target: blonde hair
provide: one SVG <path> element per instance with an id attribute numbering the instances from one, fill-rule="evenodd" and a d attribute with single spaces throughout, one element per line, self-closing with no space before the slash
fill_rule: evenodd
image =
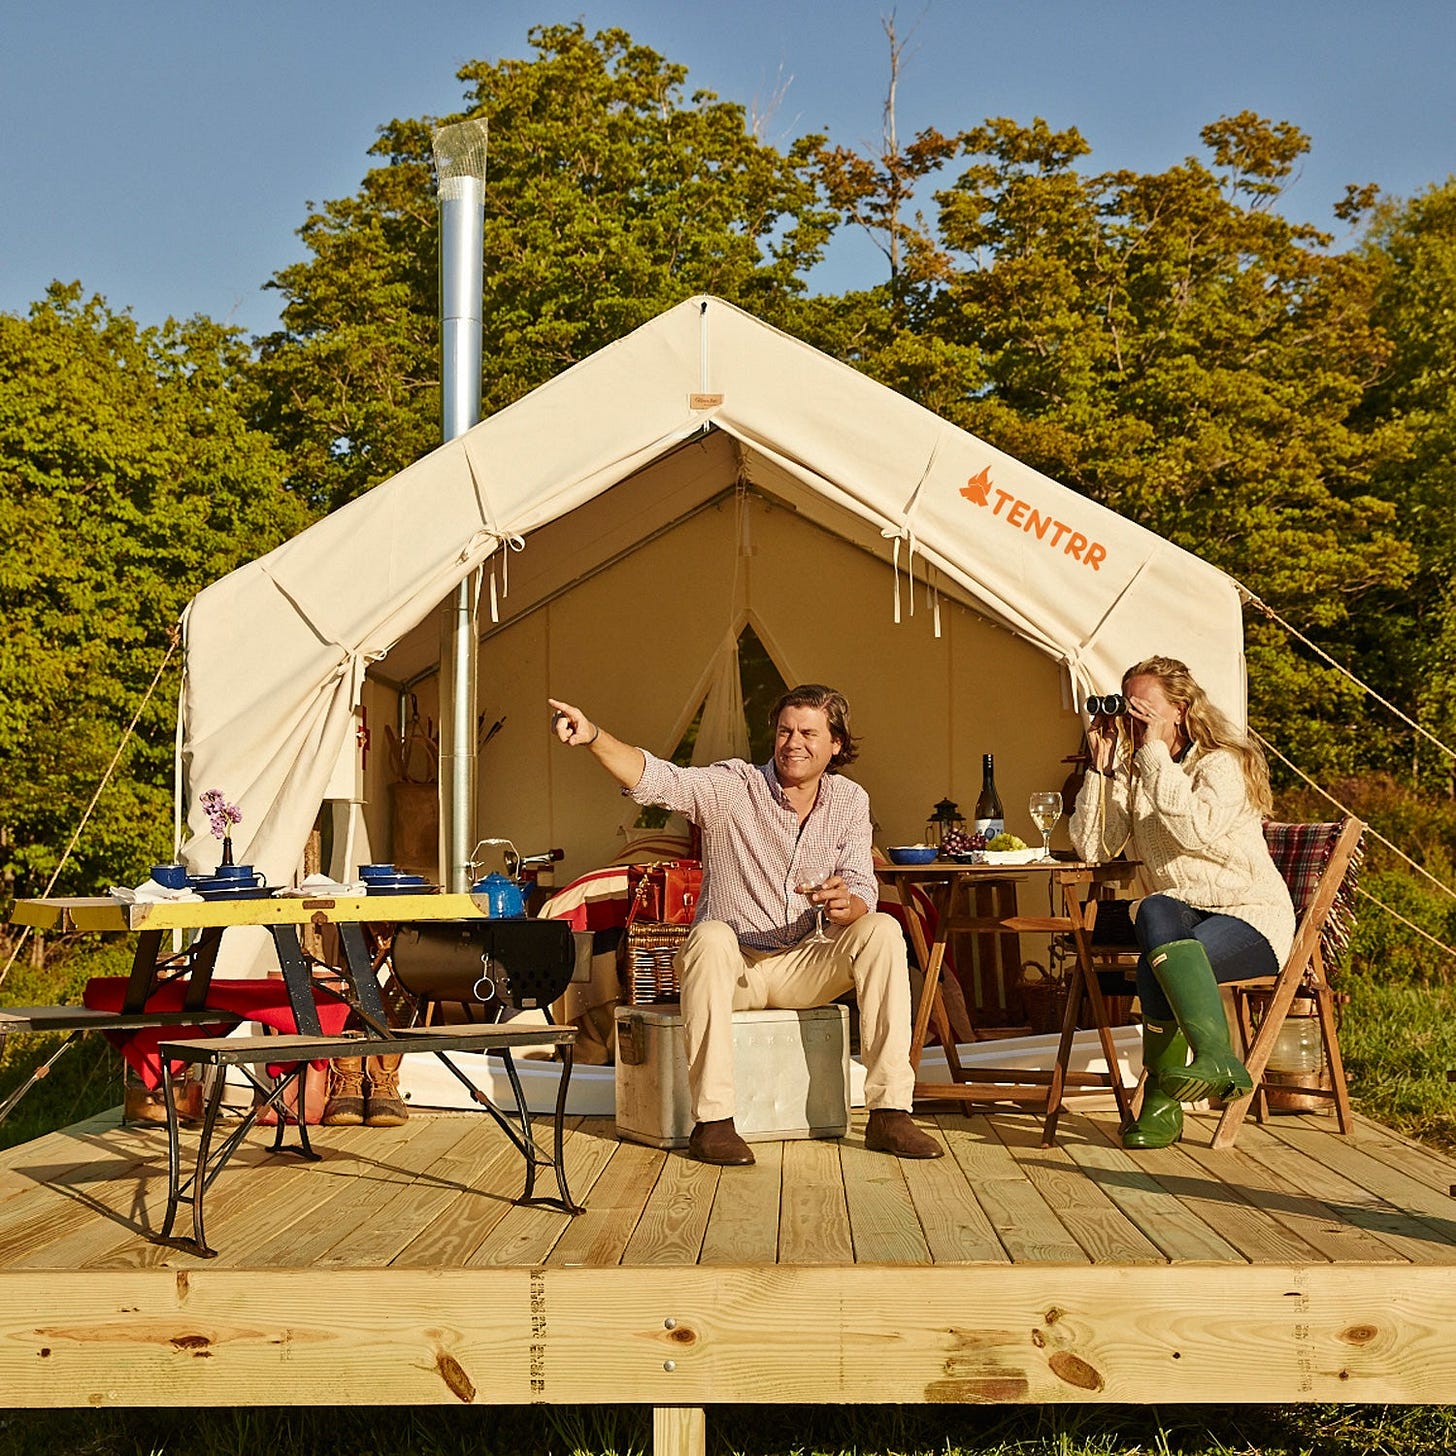
<path id="1" fill-rule="evenodd" d="M 1239 732 L 1230 721 L 1210 700 L 1183 662 L 1171 658 L 1154 656 L 1127 669 L 1122 678 L 1124 692 L 1128 682 L 1139 676 L 1155 677 L 1170 702 L 1184 711 L 1184 730 L 1190 741 L 1205 752 L 1221 749 L 1234 753 L 1239 759 L 1249 800 L 1260 815 L 1267 818 L 1272 812 L 1273 799 L 1267 762 L 1257 743 Z"/>

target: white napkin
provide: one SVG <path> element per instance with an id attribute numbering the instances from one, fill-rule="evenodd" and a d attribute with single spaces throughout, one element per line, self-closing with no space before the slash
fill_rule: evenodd
<path id="1" fill-rule="evenodd" d="M 333 896 L 354 896 L 366 894 L 367 888 L 363 881 L 347 882 L 336 881 L 323 874 L 314 874 L 306 877 L 298 887 L 284 887 L 274 891 L 274 896 L 282 898 L 293 897 L 311 898 Z"/>
<path id="2" fill-rule="evenodd" d="M 204 898 L 189 887 L 173 889 L 148 878 L 139 886 L 132 888 L 113 886 L 107 891 L 111 897 L 125 904 L 140 904 L 200 901 Z"/>

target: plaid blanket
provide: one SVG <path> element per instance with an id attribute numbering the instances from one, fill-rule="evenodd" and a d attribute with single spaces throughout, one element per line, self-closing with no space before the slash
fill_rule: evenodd
<path id="1" fill-rule="evenodd" d="M 1266 822 L 1263 827 L 1271 856 L 1289 888 L 1297 916 L 1302 916 L 1312 897 L 1343 827 L 1343 823 L 1282 823 Z M 1354 923 L 1354 903 L 1358 873 L 1363 855 L 1363 835 L 1336 895 L 1332 909 L 1321 930 L 1321 953 L 1327 974 L 1333 974 L 1343 958 Z"/>

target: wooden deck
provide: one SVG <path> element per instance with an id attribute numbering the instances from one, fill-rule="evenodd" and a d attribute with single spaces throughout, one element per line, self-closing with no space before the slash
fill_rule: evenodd
<path id="1" fill-rule="evenodd" d="M 659 1432 L 693 1428 L 682 1412 L 719 1402 L 1456 1401 L 1456 1162 L 1364 1121 L 1343 1139 L 1320 1117 L 1283 1117 L 1245 1129 L 1234 1152 L 1210 1151 L 1211 1117 L 1193 1119 L 1190 1142 L 1134 1157 L 1118 1147 L 1111 1115 L 1064 1115 L 1059 1147 L 1043 1150 L 1033 1115 L 923 1116 L 951 1153 L 942 1161 L 903 1164 L 862 1148 L 862 1119 L 845 1141 L 757 1145 L 757 1167 L 721 1171 L 615 1139 L 609 1122 L 576 1121 L 566 1147 L 573 1191 L 588 1207 L 581 1217 L 515 1207 L 520 1159 L 485 1116 L 417 1114 L 405 1129 L 318 1129 L 319 1164 L 268 1155 L 260 1133 L 210 1190 L 207 1234 L 221 1253 L 212 1261 L 146 1242 L 164 1205 L 165 1143 L 160 1130 L 119 1129 L 114 1113 L 0 1154 L 0 1383 L 8 1406 L 636 1402 L 659 1408 Z"/>

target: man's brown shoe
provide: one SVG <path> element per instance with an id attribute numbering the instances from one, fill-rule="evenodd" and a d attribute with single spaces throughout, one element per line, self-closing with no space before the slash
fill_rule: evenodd
<path id="1" fill-rule="evenodd" d="M 876 1109 L 870 1112 L 865 1135 L 865 1147 L 870 1150 L 888 1153 L 901 1158 L 928 1159 L 942 1157 L 944 1149 L 931 1137 L 915 1125 L 908 1112 L 894 1109 Z"/>
<path id="2" fill-rule="evenodd" d="M 732 1117 L 713 1121 L 697 1123 L 691 1133 L 688 1148 L 689 1156 L 703 1163 L 722 1166 L 739 1166 L 752 1165 L 755 1161 L 753 1153 L 737 1132 Z"/>

